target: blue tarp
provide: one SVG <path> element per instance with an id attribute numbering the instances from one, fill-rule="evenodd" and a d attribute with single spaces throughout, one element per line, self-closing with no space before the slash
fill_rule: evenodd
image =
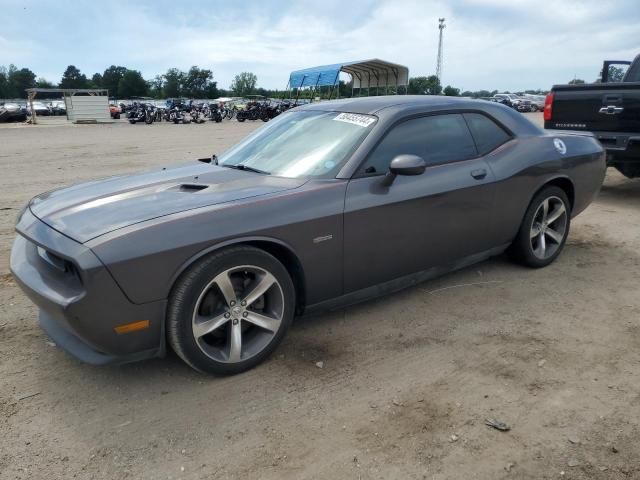
<path id="1" fill-rule="evenodd" d="M 289 88 L 332 86 L 338 82 L 340 71 L 352 76 L 354 88 L 363 88 L 393 86 L 406 86 L 408 82 L 408 67 L 378 59 L 347 62 L 314 67 L 291 72 L 289 80 Z"/>
<path id="2" fill-rule="evenodd" d="M 295 88 L 321 86 L 328 86 L 333 85 L 337 82 L 339 74 L 344 64 L 334 64 L 332 65 L 328 65 L 315 67 L 294 71 L 290 74 L 289 83 L 290 88 Z"/>

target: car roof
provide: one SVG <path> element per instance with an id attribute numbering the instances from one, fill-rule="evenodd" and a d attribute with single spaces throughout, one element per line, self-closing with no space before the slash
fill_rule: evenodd
<path id="1" fill-rule="evenodd" d="M 308 110 L 331 111 L 365 114 L 375 114 L 389 107 L 408 108 L 422 107 L 425 111 L 445 109 L 449 107 L 454 108 L 463 108 L 466 106 L 476 105 L 477 100 L 444 96 L 428 95 L 389 95 L 387 96 L 382 96 L 355 98 L 320 102 L 297 107 L 297 110 Z"/>

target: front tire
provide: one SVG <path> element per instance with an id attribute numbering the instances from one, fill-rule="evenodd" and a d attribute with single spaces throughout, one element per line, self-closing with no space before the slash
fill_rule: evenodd
<path id="1" fill-rule="evenodd" d="M 565 192 L 561 188 L 554 186 L 547 186 L 537 193 L 528 208 L 518 233 L 509 250 L 512 258 L 519 263 L 534 268 L 539 268 L 547 266 L 557 258 L 563 249 L 569 232 L 570 224 L 571 205 Z"/>
<path id="2" fill-rule="evenodd" d="M 172 348 L 188 365 L 199 371 L 219 375 L 236 374 L 254 367 L 267 358 L 281 341 L 293 320 L 295 307 L 295 289 L 286 268 L 273 256 L 257 248 L 246 246 L 240 246 L 227 249 L 204 258 L 188 269 L 177 282 L 170 297 L 167 316 L 167 337 Z"/>

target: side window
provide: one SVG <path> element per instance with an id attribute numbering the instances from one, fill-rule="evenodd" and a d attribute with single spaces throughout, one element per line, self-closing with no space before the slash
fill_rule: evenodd
<path id="1" fill-rule="evenodd" d="M 477 150 L 465 121 L 461 114 L 445 114 L 416 118 L 403 122 L 392 129 L 369 156 L 365 163 L 360 170 L 360 174 L 369 175 L 386 173 L 392 159 L 401 154 L 411 154 L 420 156 L 429 164 L 439 164 L 468 159 L 477 156 Z"/>
<path id="2" fill-rule="evenodd" d="M 468 124 L 476 144 L 478 150 L 481 155 L 488 153 L 509 140 L 511 137 L 505 130 L 488 117 L 484 115 L 476 113 L 465 113 L 464 116 Z"/>

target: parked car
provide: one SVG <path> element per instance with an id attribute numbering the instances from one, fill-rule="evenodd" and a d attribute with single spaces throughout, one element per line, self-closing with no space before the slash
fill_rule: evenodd
<path id="1" fill-rule="evenodd" d="M 436 96 L 380 96 L 307 105 L 287 111 L 221 155 L 176 167 L 68 187 L 35 196 L 19 216 L 9 265 L 17 282 L 40 309 L 40 324 L 57 345 L 88 363 L 126 362 L 164 355 L 167 343 L 187 364 L 200 371 L 228 375 L 251 368 L 267 358 L 284 336 L 295 315 L 337 307 L 379 296 L 508 251 L 514 260 L 533 268 L 548 266 L 562 252 L 572 219 L 587 207 L 598 192 L 605 172 L 604 150 L 591 134 L 548 134 L 511 109 L 498 104 Z"/>
<path id="2" fill-rule="evenodd" d="M 501 103 L 510 107 L 519 102 L 519 97 L 515 94 L 504 93 L 495 94 L 492 98 L 497 102 Z"/>
<path id="3" fill-rule="evenodd" d="M 540 111 L 544 109 L 545 96 L 543 95 L 523 94 L 523 97 L 531 102 L 531 111 L 535 112 Z"/>
<path id="4" fill-rule="evenodd" d="M 52 100 L 54 101 L 49 102 L 48 106 L 51 113 L 51 115 L 66 115 L 66 105 L 64 101 L 65 100 Z"/>
<path id="5" fill-rule="evenodd" d="M 122 111 L 121 107 L 119 105 L 115 104 L 110 104 L 109 107 L 111 119 L 119 119 L 121 115 Z"/>
<path id="6" fill-rule="evenodd" d="M 11 102 L 7 102 L 5 103 L 0 103 L 0 123 L 16 122 L 20 121 L 21 122 L 25 121 L 27 117 L 26 107 L 17 103 Z"/>
<path id="7" fill-rule="evenodd" d="M 519 97 L 517 101 L 513 105 L 516 110 L 520 112 L 530 112 L 534 111 L 533 108 L 533 102 L 529 99 Z"/>
<path id="8" fill-rule="evenodd" d="M 554 85 L 546 98 L 544 112 L 545 129 L 592 131 L 606 149 L 608 156 L 608 165 L 615 168 L 628 178 L 640 177 L 640 54 L 633 62 L 621 61 L 604 61 L 600 82 L 591 84 Z M 623 68 L 627 68 L 626 73 L 620 77 Z M 617 64 L 623 66 L 615 68 Z"/>
<path id="9" fill-rule="evenodd" d="M 530 100 L 521 97 L 516 94 L 506 93 L 501 93 L 493 96 L 493 101 L 501 103 L 521 112 L 528 112 L 532 111 L 532 104 Z"/>
<path id="10" fill-rule="evenodd" d="M 51 111 L 48 106 L 44 103 L 40 101 L 33 101 L 33 110 L 35 110 L 37 116 L 46 116 L 51 115 Z M 31 115 L 31 103 L 27 102 L 26 108 L 29 115 Z"/>

